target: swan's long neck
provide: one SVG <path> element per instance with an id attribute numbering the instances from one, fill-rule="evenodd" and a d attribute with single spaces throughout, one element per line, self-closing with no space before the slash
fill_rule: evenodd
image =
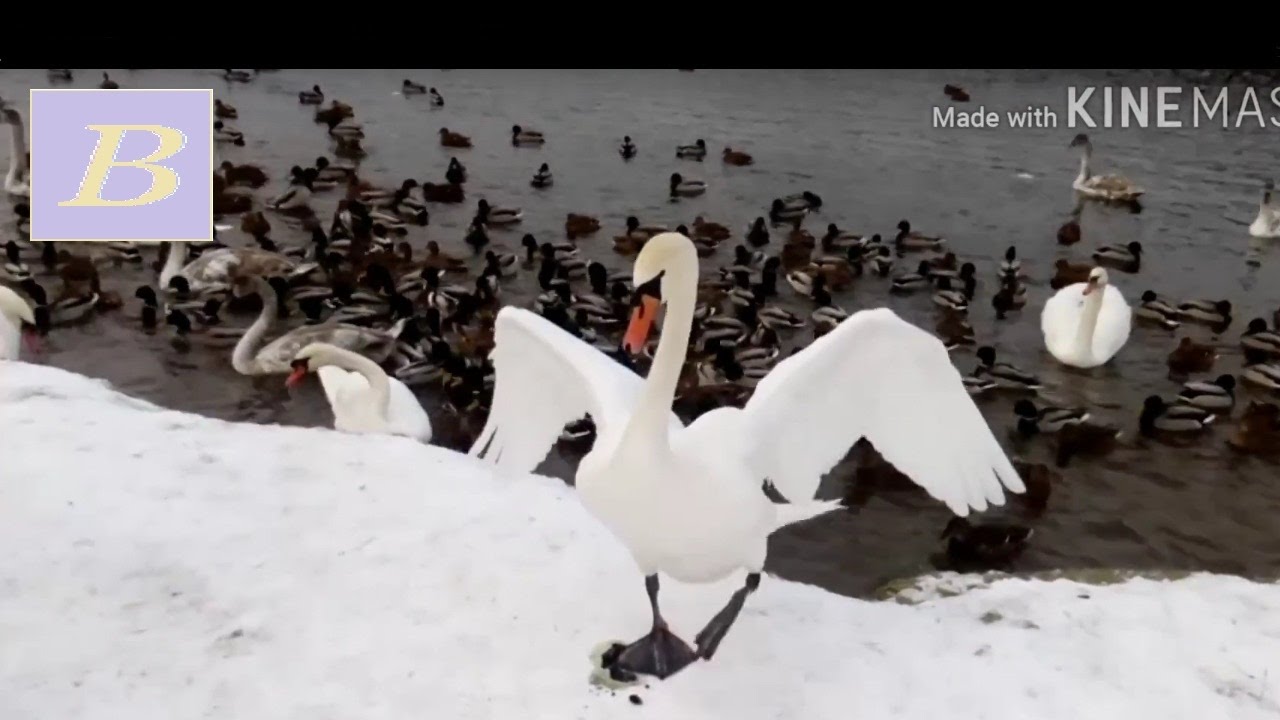
<path id="1" fill-rule="evenodd" d="M 253 374 L 257 367 L 256 354 L 262 343 L 262 339 L 273 323 L 274 317 L 278 304 L 274 287 L 269 293 L 266 289 L 260 290 L 263 306 L 259 316 L 237 343 L 234 349 L 232 357 L 232 364 L 235 370 L 242 374 Z"/>
<path id="2" fill-rule="evenodd" d="M 185 264 L 188 253 L 187 243 L 179 242 L 170 242 L 169 251 L 164 265 L 161 270 L 159 277 L 159 283 L 162 290 L 168 287 L 169 281 L 180 273 Z"/>
<path id="3" fill-rule="evenodd" d="M 334 347 L 326 351 L 324 364 L 332 365 L 347 370 L 359 373 L 368 381 L 372 396 L 371 400 L 379 415 L 384 420 L 389 420 L 390 381 L 384 370 L 373 361 L 361 355 L 342 348 Z"/>
<path id="4" fill-rule="evenodd" d="M 26 157 L 25 136 L 25 128 L 20 118 L 10 123 L 10 163 L 7 175 L 7 183 L 11 185 L 17 183 L 25 174 Z"/>
<path id="5" fill-rule="evenodd" d="M 666 300 L 667 310 L 658 347 L 641 398 L 627 427 L 624 441 L 628 444 L 643 444 L 654 449 L 666 448 L 668 443 L 668 420 L 681 370 L 686 356 L 695 309 L 697 280 L 697 263 L 696 252 L 691 242 L 680 246 L 674 262 L 666 268 L 662 288 Z"/>
<path id="6" fill-rule="evenodd" d="M 1091 177 L 1091 170 L 1090 165 L 1092 150 L 1091 144 L 1086 143 L 1082 149 L 1079 174 L 1079 179 L 1083 181 Z"/>
<path id="7" fill-rule="evenodd" d="M 1104 298 L 1106 286 L 1094 288 L 1086 298 L 1077 331 L 1076 346 L 1078 352 L 1082 358 L 1091 358 L 1093 354 L 1093 339 Z"/>

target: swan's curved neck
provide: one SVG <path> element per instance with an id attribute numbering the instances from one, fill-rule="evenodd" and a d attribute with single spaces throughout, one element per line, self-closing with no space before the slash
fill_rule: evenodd
<path id="1" fill-rule="evenodd" d="M 1090 159 L 1091 161 L 1092 147 L 1090 144 L 1085 144 L 1082 149 L 1079 174 L 1079 179 L 1086 180 L 1091 176 Z"/>
<path id="2" fill-rule="evenodd" d="M 362 374 L 369 384 L 372 403 L 380 418 L 389 421 L 389 407 L 390 381 L 385 371 L 373 361 L 361 355 L 342 348 L 333 347 L 326 352 L 324 363 Z"/>
<path id="3" fill-rule="evenodd" d="M 169 281 L 180 273 L 185 264 L 188 253 L 187 243 L 177 242 L 170 242 L 169 251 L 165 263 L 160 272 L 159 283 L 162 290 L 168 287 Z"/>
<path id="4" fill-rule="evenodd" d="M 668 446 L 668 420 L 680 375 L 687 352 L 695 309 L 697 286 L 697 260 L 696 251 L 691 243 L 685 243 L 677 250 L 673 261 L 665 268 L 662 289 L 667 309 L 657 350 L 647 378 L 644 391 L 628 425 L 623 444 L 633 447 L 640 445 L 649 450 L 659 450 Z"/>
<path id="5" fill-rule="evenodd" d="M 24 125 L 19 117 L 16 121 L 9 122 L 10 128 L 10 162 L 5 184 L 11 186 L 19 182 L 25 175 L 26 158 L 25 135 Z"/>
<path id="6" fill-rule="evenodd" d="M 235 370 L 242 374 L 253 374 L 257 366 L 256 354 L 262 343 L 262 339 L 273 323 L 278 304 L 276 291 L 268 285 L 259 290 L 263 306 L 259 316 L 237 343 L 234 349 L 232 357 L 232 364 Z"/>
<path id="7" fill-rule="evenodd" d="M 1076 344 L 1077 353 L 1082 358 L 1093 358 L 1093 339 L 1104 298 L 1106 286 L 1094 288 L 1086 298 L 1077 331 Z"/>

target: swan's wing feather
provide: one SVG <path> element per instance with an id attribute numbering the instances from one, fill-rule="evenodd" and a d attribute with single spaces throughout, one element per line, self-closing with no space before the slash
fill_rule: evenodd
<path id="1" fill-rule="evenodd" d="M 1085 297 L 1082 293 L 1086 283 L 1075 283 L 1062 288 L 1047 300 L 1041 314 L 1041 327 L 1046 346 L 1055 356 L 1069 355 L 1071 343 L 1075 340 Z"/>
<path id="2" fill-rule="evenodd" d="M 508 305 L 500 311 L 495 321 L 494 348 L 490 355 L 496 374 L 491 410 L 485 426 L 469 453 L 514 472 L 531 472 L 544 459 L 567 424 L 590 413 L 597 428 L 597 438 L 622 431 L 645 385 L 641 377 L 534 312 Z M 680 422 L 672 414 L 672 421 L 677 428 Z"/>
<path id="3" fill-rule="evenodd" d="M 906 322 L 886 307 L 856 313 L 804 350 L 782 361 L 759 385 L 744 410 L 752 467 L 794 503 L 812 499 L 821 476 L 832 468 L 859 438 L 865 436 L 890 463 L 959 515 L 1004 503 L 1002 485 L 1015 493 L 1026 488 L 967 392 L 942 342 L 927 332 Z"/>
<path id="4" fill-rule="evenodd" d="M 426 442 L 431 439 L 433 431 L 429 416 L 411 389 L 398 379 L 391 377 L 388 413 L 388 420 L 394 430 Z"/>
<path id="5" fill-rule="evenodd" d="M 316 371 L 327 399 L 332 408 L 338 408 L 344 405 L 350 398 L 368 390 L 369 386 L 363 375 L 330 365 L 317 367 Z"/>
<path id="6" fill-rule="evenodd" d="M 1108 284 L 1104 289 L 1104 299 L 1094 331 L 1093 344 L 1094 355 L 1098 358 L 1109 358 L 1115 355 L 1126 343 L 1130 335 L 1132 322 L 1132 311 L 1118 288 Z"/>

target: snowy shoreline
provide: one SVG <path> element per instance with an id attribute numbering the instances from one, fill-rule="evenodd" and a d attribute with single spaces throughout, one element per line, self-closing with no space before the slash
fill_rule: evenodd
<path id="1" fill-rule="evenodd" d="M 1171 582 L 1139 578 L 1108 585 L 1024 578 L 922 579 L 909 603 L 855 600 L 768 576 L 715 658 L 637 692 L 644 705 L 587 685 L 589 650 L 603 639 L 633 639 L 648 629 L 642 582 L 622 547 L 588 515 L 565 484 L 546 477 L 498 478 L 459 454 L 402 439 L 348 436 L 333 431 L 223 422 L 168 410 L 117 394 L 101 382 L 48 367 L 0 362 L 0 693 L 3 720 L 182 719 L 525 718 L 990 718 L 994 719 L 1273 718 L 1280 716 L 1280 585 L 1198 573 Z M 737 577 L 711 588 L 664 583 L 664 606 L 677 632 L 690 637 L 736 585 Z"/>

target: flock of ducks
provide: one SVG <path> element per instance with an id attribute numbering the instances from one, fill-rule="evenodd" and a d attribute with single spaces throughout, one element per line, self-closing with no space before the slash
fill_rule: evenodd
<path id="1" fill-rule="evenodd" d="M 594 239 L 608 230 L 590 214 L 567 213 L 563 239 L 518 230 L 524 212 L 479 198 L 461 240 L 471 255 L 453 255 L 432 239 L 421 251 L 409 239 L 423 234 L 435 206 L 467 204 L 468 170 L 453 156 L 438 182 L 410 178 L 384 186 L 360 172 L 366 134 L 353 108 L 314 85 L 297 93 L 331 152 L 285 170 L 283 191 L 264 194 L 274 170 L 225 159 L 214 174 L 215 215 L 250 239 L 248 244 L 163 244 L 153 259 L 150 247 L 118 242 L 75 251 L 24 240 L 29 159 L 21 113 L 0 103 L 11 137 L 10 165 L 4 186 L 19 218 L 19 236 L 5 241 L 0 283 L 0 357 L 13 360 L 51 330 L 126 306 L 145 332 L 167 331 L 181 348 L 224 353 L 240 375 L 287 375 L 290 387 L 316 373 L 341 431 L 398 434 L 463 448 L 479 436 L 493 403 L 495 328 L 505 283 L 536 282 L 540 293 L 529 310 L 637 372 L 653 361 L 655 345 L 643 343 L 635 357 L 618 349 L 638 293 L 630 273 L 611 273 L 597 257 L 610 246 Z M 807 191 L 778 197 L 742 230 L 697 215 L 673 228 L 630 217 L 612 233 L 612 252 L 637 256 L 654 237 L 677 232 L 715 269 L 698 278 L 688 351 L 675 380 L 675 411 L 694 417 L 725 406 L 743 407 L 773 368 L 805 343 L 833 332 L 852 314 L 837 301 L 854 286 L 877 285 L 890 294 L 920 297 L 938 313 L 934 333 L 949 351 L 972 349 L 976 360 L 963 374 L 963 386 L 975 400 L 1001 393 L 1015 394 L 1011 432 L 1021 441 L 1050 436 L 1060 469 L 1077 456 L 1104 454 L 1117 444 L 1121 427 L 1097 421 L 1089 408 L 1059 406 L 1045 398 L 1037 374 L 1001 360 L 996 347 L 978 344 L 967 313 L 984 289 L 999 322 L 1011 321 L 1028 308 L 1027 269 L 1011 245 L 991 270 L 960 256 L 944 237 L 922 233 L 905 219 L 885 233 L 850 231 L 832 222 L 811 233 L 805 223 L 825 210 L 821 196 Z M 1220 335 L 1238 323 L 1229 300 L 1172 300 L 1145 288 L 1131 308 L 1107 271 L 1131 276 L 1141 271 L 1144 248 L 1132 242 L 1096 247 L 1085 264 L 1057 260 L 1040 320 L 1046 349 L 1062 365 L 1086 369 L 1110 363 L 1122 352 L 1134 323 L 1174 335 L 1193 323 Z M 1272 399 L 1280 389 L 1280 314 L 1249 319 L 1239 341 L 1245 364 L 1238 374 L 1215 373 L 1219 347 L 1182 334 L 1167 355 L 1170 375 L 1186 384 L 1144 400 L 1135 425 L 1143 437 L 1198 434 L 1240 409 L 1229 443 L 1238 450 L 1268 455 L 1280 454 L 1280 410 L 1270 401 L 1237 402 L 1242 385 Z M 1026 526 L 954 520 L 943 532 L 947 556 L 955 566 L 1007 567 L 1033 534 Z M 1083 153 L 1073 187 L 1081 201 L 1056 236 L 1065 247 L 1082 241 L 1079 218 L 1085 200 L 1135 205 L 1144 191 L 1123 176 L 1093 174 L 1093 142 L 1082 133 L 1069 144 Z M 138 287 L 128 301 L 102 285 L 100 271 L 151 261 L 156 283 Z M 1058 472 L 1044 465 L 1018 463 L 1030 512 L 1042 512 Z M 244 147 L 236 109 L 219 98 L 215 103 L 214 137 L 218 146 Z M 442 395 L 449 436 L 435 439 L 431 420 L 413 395 L 412 387 L 432 387 Z M 1280 213 L 1268 180 L 1251 236 L 1280 238 Z M 684 169 L 670 174 L 666 195 L 675 203 L 702 196 L 708 185 Z M 591 417 L 567 424 L 559 439 L 566 447 L 589 448 L 597 432 Z M 437 89 L 404 79 L 398 94 L 437 109 L 445 104 Z M 705 139 L 674 147 L 675 160 L 693 169 L 710 155 Z M 543 148 L 545 134 L 515 123 L 509 140 L 515 148 Z M 444 148 L 470 149 L 472 138 L 441 126 L 438 140 Z M 724 146 L 720 160 L 732 168 L 754 164 L 750 154 Z M 302 231 L 308 242 L 292 246 L 271 237 L 278 226 Z M 544 161 L 530 178 L 533 188 L 551 188 L 555 179 Z M 253 82 L 260 71 L 224 70 L 226 82 Z M 623 162 L 641 152 L 628 135 L 617 146 Z M 321 218 L 313 204 L 321 197 L 337 198 L 336 210 Z M 255 313 L 247 328 L 227 321 L 227 313 Z M 809 307 L 801 313 L 784 308 L 780 301 L 796 296 Z M 51 81 L 72 81 L 71 70 L 50 70 Z M 968 100 L 965 90 L 947 86 L 953 101 Z M 101 88 L 119 87 L 103 72 Z"/>

